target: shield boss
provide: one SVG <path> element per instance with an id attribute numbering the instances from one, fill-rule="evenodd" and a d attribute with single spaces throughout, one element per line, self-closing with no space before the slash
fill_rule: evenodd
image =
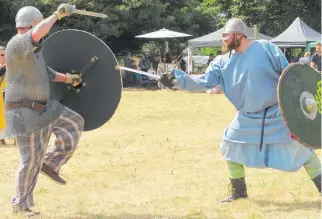
<path id="1" fill-rule="evenodd" d="M 296 63 L 290 65 L 283 71 L 278 84 L 278 102 L 283 118 L 291 132 L 299 142 L 310 148 L 317 149 L 321 148 L 321 94 L 322 90 L 321 85 L 321 74 L 309 66 Z"/>

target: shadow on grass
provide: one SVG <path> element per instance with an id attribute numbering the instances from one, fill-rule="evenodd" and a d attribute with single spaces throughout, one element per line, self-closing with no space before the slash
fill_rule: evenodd
<path id="1" fill-rule="evenodd" d="M 124 214 L 111 216 L 107 216 L 103 214 L 87 215 L 83 214 L 85 215 L 80 215 L 72 217 L 68 217 L 68 219 L 203 219 L 206 217 L 203 215 L 199 214 L 189 215 L 181 217 L 172 215 L 164 216 L 160 215 L 148 214 L 142 215 L 144 214 L 139 215 L 133 214 Z M 67 219 L 67 216 L 66 218 L 63 219 Z"/>
<path id="2" fill-rule="evenodd" d="M 278 211 L 287 212 L 292 212 L 296 209 L 297 210 L 307 210 L 312 209 L 321 210 L 321 202 L 320 200 L 308 201 L 303 201 L 285 202 L 279 201 L 263 200 L 259 200 L 253 199 L 255 200 L 252 200 L 253 203 L 262 207 L 263 211 L 268 212 L 274 212 Z M 273 207 L 273 209 L 269 209 L 268 207 Z"/>
<path id="3" fill-rule="evenodd" d="M 1 143 L 0 148 L 9 148 L 16 149 L 17 147 L 17 145 L 15 144 L 8 144 L 2 145 Z"/>

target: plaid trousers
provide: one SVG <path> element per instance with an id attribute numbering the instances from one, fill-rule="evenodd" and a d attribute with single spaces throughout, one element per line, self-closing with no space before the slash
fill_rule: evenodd
<path id="1" fill-rule="evenodd" d="M 15 195 L 12 201 L 13 210 L 23 210 L 34 206 L 33 193 L 38 177 L 40 171 L 43 163 L 45 163 L 56 172 L 59 173 L 60 168 L 70 159 L 74 152 L 79 141 L 82 132 L 84 128 L 84 119 L 78 114 L 70 109 L 65 107 L 60 117 L 51 124 L 38 131 L 26 136 L 17 136 L 17 143 L 20 154 L 20 163 L 16 177 L 16 182 Z M 47 152 L 48 145 L 52 131 L 56 137 L 53 148 Z"/>

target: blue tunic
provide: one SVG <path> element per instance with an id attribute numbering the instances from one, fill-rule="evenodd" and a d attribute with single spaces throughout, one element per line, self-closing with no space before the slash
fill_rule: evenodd
<path id="1" fill-rule="evenodd" d="M 221 144 L 221 151 L 225 160 L 243 164 L 250 167 L 267 167 L 287 171 L 297 171 L 312 156 L 313 150 L 306 147 L 291 138 L 289 130 L 285 124 L 279 110 L 277 100 L 277 85 L 281 72 L 287 67 L 288 63 L 282 51 L 276 46 L 268 41 L 262 40 L 258 40 L 253 42 L 243 54 L 234 51 L 230 53 L 216 57 L 208 67 L 204 75 L 191 77 L 176 68 L 173 72 L 176 78 L 174 88 L 186 90 L 192 92 L 203 92 L 216 86 L 220 85 L 225 95 L 235 107 L 237 111 L 236 115 L 224 132 Z M 265 109 L 268 108 L 266 115 L 262 151 L 259 151 L 259 147 L 261 132 L 261 126 Z"/>

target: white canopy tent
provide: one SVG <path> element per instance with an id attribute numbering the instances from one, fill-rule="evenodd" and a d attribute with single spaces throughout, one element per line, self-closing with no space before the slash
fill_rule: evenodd
<path id="1" fill-rule="evenodd" d="M 188 46 L 189 48 L 202 47 L 216 47 L 221 46 L 221 39 L 224 27 L 212 33 L 208 34 L 204 36 L 189 40 L 188 41 Z M 273 38 L 257 32 L 258 31 L 249 27 L 246 27 L 247 33 L 247 37 L 252 40 L 255 39 L 264 39 L 269 40 Z"/>
<path id="2" fill-rule="evenodd" d="M 193 48 L 200 47 L 219 47 L 222 45 L 221 40 L 224 28 L 224 27 L 212 33 L 208 34 L 204 36 L 189 40 L 188 41 L 188 52 L 187 50 L 188 56 L 188 73 L 192 73 L 192 59 L 191 57 L 192 53 L 191 49 Z M 263 39 L 268 40 L 272 39 L 272 37 L 259 33 L 258 32 L 256 28 L 254 29 L 251 28 L 246 26 L 247 36 L 247 38 L 251 40 L 258 39 Z"/>
<path id="3" fill-rule="evenodd" d="M 157 31 L 152 32 L 136 36 L 136 38 L 153 39 L 167 39 L 176 38 L 187 37 L 191 37 L 192 35 L 187 34 L 174 31 L 164 28 Z M 168 50 L 168 43 L 166 40 L 166 50 Z"/>
<path id="4" fill-rule="evenodd" d="M 172 38 L 189 37 L 193 35 L 191 35 L 174 31 L 169 30 L 165 28 L 164 28 L 157 31 L 152 32 L 141 35 L 136 36 L 136 38 L 156 39 Z"/>
<path id="5" fill-rule="evenodd" d="M 305 47 L 311 42 L 317 41 L 321 41 L 322 34 L 309 27 L 306 23 L 304 23 L 298 16 L 293 22 L 286 30 L 276 37 L 270 40 L 272 42 L 280 47 Z"/>

